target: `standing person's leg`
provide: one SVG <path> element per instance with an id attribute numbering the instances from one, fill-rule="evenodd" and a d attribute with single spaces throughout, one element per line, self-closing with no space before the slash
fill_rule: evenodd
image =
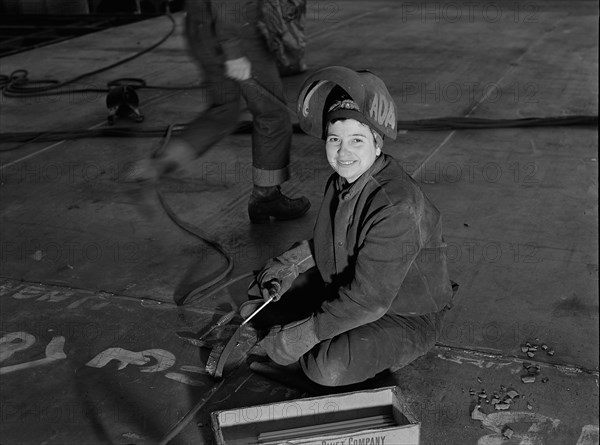
<path id="1" fill-rule="evenodd" d="M 373 377 L 383 371 L 391 368 L 395 370 L 407 365 L 431 349 L 438 338 L 441 327 L 441 314 L 429 314 L 422 316 L 404 317 L 387 315 L 376 321 L 349 331 L 320 343 L 300 359 L 302 369 L 307 377 L 316 383 L 327 386 L 342 386 L 361 382 Z"/>
<path id="2" fill-rule="evenodd" d="M 224 67 L 225 59 L 211 28 L 188 14 L 186 18 L 185 33 L 189 52 L 203 73 L 208 95 L 207 99 L 211 106 L 204 112 L 191 122 L 179 138 L 192 148 L 197 157 L 228 135 L 235 129 L 240 111 L 241 92 L 238 82 L 226 77 Z"/>
<path id="3" fill-rule="evenodd" d="M 190 123 L 180 136 L 173 137 L 162 153 L 155 159 L 139 162 L 131 178 L 136 180 L 154 179 L 162 175 L 185 167 L 234 130 L 240 111 L 241 91 L 238 83 L 226 77 L 224 71 L 224 58 L 217 41 L 210 27 L 201 20 L 195 18 L 193 14 L 188 14 L 186 18 L 185 33 L 189 53 L 197 64 L 203 76 L 206 89 L 202 90 L 205 95 L 205 102 L 211 105 Z"/>
<path id="4" fill-rule="evenodd" d="M 248 205 L 249 218 L 254 222 L 266 222 L 272 216 L 278 219 L 292 219 L 303 215 L 310 208 L 310 203 L 305 197 L 290 199 L 281 193 L 279 186 L 289 178 L 289 168 L 292 131 L 291 119 L 284 105 L 262 90 L 266 88 L 285 103 L 283 87 L 274 56 L 268 50 L 264 39 L 255 26 L 249 24 L 242 28 L 244 51 L 252 65 L 252 76 L 257 81 L 243 82 L 242 93 L 253 116 L 252 152 L 253 156 L 253 177 L 254 189 Z"/>

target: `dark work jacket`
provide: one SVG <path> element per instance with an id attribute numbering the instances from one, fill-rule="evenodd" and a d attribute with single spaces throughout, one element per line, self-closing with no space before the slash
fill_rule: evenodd
<path id="1" fill-rule="evenodd" d="M 394 158 L 383 154 L 377 158 L 371 168 L 350 185 L 336 173 L 329 178 L 314 229 L 314 255 L 317 268 L 330 291 L 328 300 L 323 303 L 320 312 L 316 314 L 316 333 L 320 340 L 331 338 L 341 333 L 376 320 L 387 314 L 410 316 L 438 312 L 450 302 L 452 291 L 447 269 L 445 244 L 442 235 L 442 225 L 440 213 L 415 182 Z"/>
<path id="2" fill-rule="evenodd" d="M 187 26 L 210 26 L 213 34 L 220 45 L 227 60 L 232 60 L 245 56 L 241 45 L 242 35 L 242 27 L 247 26 L 256 27 L 256 23 L 258 18 L 258 0 L 185 0 L 185 9 L 187 16 L 186 20 Z"/>

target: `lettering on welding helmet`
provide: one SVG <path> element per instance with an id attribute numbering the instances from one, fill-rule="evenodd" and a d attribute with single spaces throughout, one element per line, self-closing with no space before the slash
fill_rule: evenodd
<path id="1" fill-rule="evenodd" d="M 376 93 L 373 97 L 369 112 L 369 116 L 380 125 L 394 129 L 396 124 L 395 108 L 392 101 L 388 101 L 384 94 Z"/>

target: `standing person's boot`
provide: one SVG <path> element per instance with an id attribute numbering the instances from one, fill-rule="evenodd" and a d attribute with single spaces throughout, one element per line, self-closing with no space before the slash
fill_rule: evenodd
<path id="1" fill-rule="evenodd" d="M 263 187 L 255 185 L 248 203 L 248 212 L 251 223 L 262 223 L 269 222 L 271 217 L 280 220 L 288 220 L 297 218 L 305 214 L 310 207 L 310 202 L 306 197 L 302 197 L 293 199 L 288 197 L 281 193 L 280 186 Z"/>

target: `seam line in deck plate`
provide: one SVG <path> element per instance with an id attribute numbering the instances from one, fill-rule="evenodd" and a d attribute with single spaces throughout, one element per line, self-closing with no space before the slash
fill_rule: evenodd
<path id="1" fill-rule="evenodd" d="M 524 56 L 530 53 L 532 49 L 536 46 L 549 34 L 555 30 L 559 23 L 565 19 L 561 17 L 554 23 L 550 29 L 545 32 L 534 42 L 513 62 L 509 66 L 500 77 L 494 85 L 499 86 L 505 78 L 514 71 Z M 427 162 L 440 151 L 442 147 L 446 145 L 449 140 L 455 135 L 457 130 L 452 130 L 450 134 L 433 150 L 429 153 L 411 175 L 411 177 L 415 178 Z M 488 98 L 492 91 L 488 91 L 478 102 L 474 104 L 464 117 L 468 117 Z"/>

